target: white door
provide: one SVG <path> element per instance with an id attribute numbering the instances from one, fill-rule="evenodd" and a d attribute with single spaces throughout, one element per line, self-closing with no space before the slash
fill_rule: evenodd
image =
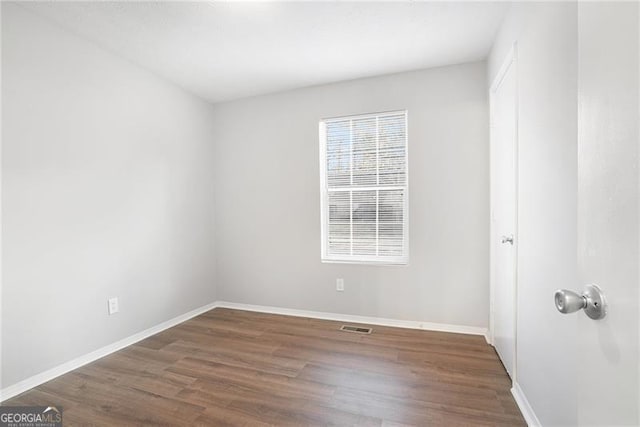
<path id="1" fill-rule="evenodd" d="M 639 174 L 638 170 L 639 136 L 639 18 L 638 3 L 579 3 L 578 34 L 578 253 L 580 287 L 592 282 L 600 286 L 608 299 L 608 313 L 603 320 L 593 320 L 578 312 L 578 321 L 578 421 L 580 425 L 640 425 L 640 399 L 639 395 L 640 357 L 638 349 L 639 335 L 639 199 Z"/>
<path id="2" fill-rule="evenodd" d="M 491 153 L 491 227 L 490 235 L 491 241 L 491 313 L 490 326 L 492 343 L 512 379 L 515 372 L 516 334 L 516 229 L 517 201 L 516 184 L 517 124 L 515 47 L 507 58 L 490 91 Z"/>

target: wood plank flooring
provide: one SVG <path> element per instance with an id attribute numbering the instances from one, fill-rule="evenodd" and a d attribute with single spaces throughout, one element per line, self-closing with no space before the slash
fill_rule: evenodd
<path id="1" fill-rule="evenodd" d="M 371 336 L 338 331 L 343 323 L 218 308 L 51 381 L 3 403 L 3 406 L 24 405 L 63 406 L 64 425 L 157 425 L 256 426 L 279 425 L 448 426 L 513 426 L 526 425 L 510 393 L 510 381 L 494 351 L 482 337 L 476 336 L 373 326 Z"/>

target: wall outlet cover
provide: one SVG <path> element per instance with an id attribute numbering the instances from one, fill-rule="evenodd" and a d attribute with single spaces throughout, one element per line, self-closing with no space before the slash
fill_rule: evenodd
<path id="1" fill-rule="evenodd" d="M 113 297 L 115 298 L 110 298 L 108 301 L 108 311 L 109 315 L 116 314 L 119 310 L 118 297 Z"/>

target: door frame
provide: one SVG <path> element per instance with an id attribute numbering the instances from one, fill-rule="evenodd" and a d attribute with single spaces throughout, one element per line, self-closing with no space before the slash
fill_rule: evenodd
<path id="1" fill-rule="evenodd" d="M 494 243 L 494 192 L 495 172 L 492 166 L 495 160 L 494 147 L 494 134 L 495 106 L 494 98 L 495 93 L 502 83 L 508 71 L 513 68 L 515 83 L 515 92 L 514 107 L 515 111 L 514 154 L 514 210 L 515 214 L 514 223 L 513 264 L 515 293 L 514 298 L 514 353 L 512 383 L 516 384 L 517 370 L 517 342 L 518 282 L 518 257 L 519 235 L 518 217 L 519 199 L 519 122 L 518 99 L 519 87 L 517 61 L 517 42 L 514 42 L 506 55 L 504 60 L 490 87 L 489 94 L 489 119 L 490 141 L 489 165 L 490 179 L 490 235 L 489 245 L 490 257 L 490 276 L 489 321 L 488 340 L 491 345 L 495 346 L 494 334 L 495 316 L 495 267 L 494 262 L 495 256 Z"/>

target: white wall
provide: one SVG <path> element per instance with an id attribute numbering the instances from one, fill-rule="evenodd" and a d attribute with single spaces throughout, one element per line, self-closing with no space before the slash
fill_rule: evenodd
<path id="1" fill-rule="evenodd" d="M 218 298 L 227 301 L 329 312 L 482 327 L 488 324 L 488 121 L 485 64 L 480 62 L 339 83 L 253 98 L 220 105 L 215 110 L 216 233 Z M 322 118 L 407 108 L 409 125 L 410 262 L 408 266 L 370 266 L 320 263 L 320 203 L 318 121 Z M 335 279 L 345 278 L 345 292 L 335 292 Z"/>
<path id="2" fill-rule="evenodd" d="M 556 311 L 553 304 L 554 290 L 561 288 L 583 290 L 577 279 L 576 215 L 577 200 L 577 5 L 569 3 L 515 3 L 506 17 L 488 61 L 489 82 L 493 79 L 512 44 L 517 41 L 517 57 L 519 109 L 519 181 L 518 282 L 517 363 L 516 380 L 543 425 L 575 425 L 577 421 L 576 403 L 577 359 L 575 333 L 578 316 L 563 316 Z"/>
<path id="3" fill-rule="evenodd" d="M 212 132 L 210 106 L 158 78 L 50 24 L 18 6 L 6 2 L 2 4 L 2 218 L 3 222 L 2 329 L 2 387 L 9 385 L 215 300 L 214 286 Z M 107 297 L 120 297 L 120 314 L 107 316 Z"/>

